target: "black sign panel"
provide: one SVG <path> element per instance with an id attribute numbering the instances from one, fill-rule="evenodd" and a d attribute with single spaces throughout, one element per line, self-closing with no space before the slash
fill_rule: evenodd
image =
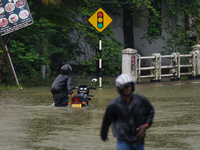
<path id="1" fill-rule="evenodd" d="M 33 24 L 33 20 L 26 0 L 0 0 L 0 32 L 1 36 L 5 35 L 20 29 L 30 25 Z"/>

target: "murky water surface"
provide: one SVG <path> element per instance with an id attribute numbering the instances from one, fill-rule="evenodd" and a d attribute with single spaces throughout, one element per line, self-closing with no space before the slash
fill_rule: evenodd
<path id="1" fill-rule="evenodd" d="M 21 90 L 0 90 L 0 149 L 3 150 L 59 150 L 114 150 L 116 145 L 116 141 L 110 129 L 108 142 L 102 142 L 99 135 L 103 115 L 106 107 L 110 100 L 118 95 L 114 87 L 107 87 L 90 92 L 95 96 L 90 103 L 90 106 L 82 108 L 73 108 L 69 107 L 61 108 L 57 108 L 51 105 L 53 102 L 52 94 L 50 92 L 50 87 L 39 87 L 37 88 L 28 88 Z M 193 81 L 188 81 L 152 83 L 142 83 L 136 85 L 136 93 L 142 94 L 146 96 L 155 108 L 155 116 L 153 125 L 147 132 L 145 148 L 147 150 L 200 150 L 200 144 L 200 80 L 195 80 Z"/>

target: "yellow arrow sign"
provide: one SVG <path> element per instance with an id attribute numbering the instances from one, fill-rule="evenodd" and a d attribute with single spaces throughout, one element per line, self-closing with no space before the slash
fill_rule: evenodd
<path id="1" fill-rule="evenodd" d="M 103 9 L 99 8 L 88 20 L 99 32 L 102 32 L 112 21 L 112 17 L 111 19 Z"/>

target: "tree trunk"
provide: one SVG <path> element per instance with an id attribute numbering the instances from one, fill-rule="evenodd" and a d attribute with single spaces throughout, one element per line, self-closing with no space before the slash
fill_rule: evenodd
<path id="1" fill-rule="evenodd" d="M 123 18 L 124 18 L 123 24 L 124 40 L 125 48 L 135 48 L 134 42 L 133 27 L 133 18 L 131 9 L 127 8 L 129 7 L 124 6 L 123 9 L 124 14 Z"/>

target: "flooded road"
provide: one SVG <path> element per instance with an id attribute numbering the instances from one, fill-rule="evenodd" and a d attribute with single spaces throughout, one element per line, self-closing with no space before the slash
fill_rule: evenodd
<path id="1" fill-rule="evenodd" d="M 109 142 L 102 142 L 99 137 L 102 118 L 106 107 L 110 100 L 119 95 L 116 91 L 115 87 L 108 87 L 91 91 L 94 96 L 88 107 L 80 108 L 70 108 L 72 107 L 57 108 L 51 105 L 53 102 L 52 94 L 50 92 L 50 87 L 40 87 L 36 88 L 28 88 L 21 90 L 0 90 L 0 144 L 0 150 L 67 150 L 114 150 L 116 145 L 116 140 L 113 136 L 111 129 L 108 138 L 109 138 Z M 200 80 L 194 80 L 186 82 L 182 81 L 176 82 L 145 83 L 137 84 L 135 92 L 146 96 L 154 107 L 155 111 L 155 116 L 153 125 L 147 132 L 145 147 L 145 150 L 200 150 L 200 108 Z"/>

